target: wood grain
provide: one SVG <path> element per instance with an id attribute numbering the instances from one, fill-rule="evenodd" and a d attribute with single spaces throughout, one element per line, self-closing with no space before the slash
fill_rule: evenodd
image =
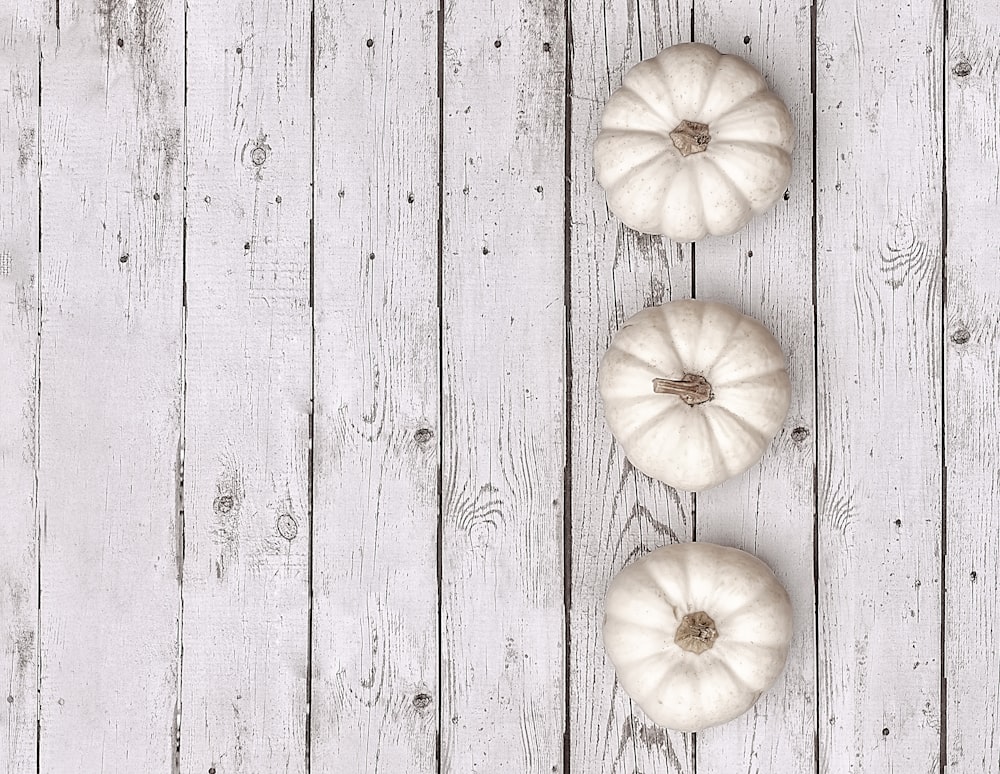
<path id="1" fill-rule="evenodd" d="M 692 737 L 655 727 L 619 688 L 600 639 L 604 595 L 611 577 L 629 560 L 667 543 L 691 540 L 693 533 L 692 497 L 650 479 L 633 468 L 607 428 L 597 386 L 598 364 L 613 335 L 628 317 L 644 307 L 690 296 L 692 276 L 690 249 L 660 238 L 641 235 L 623 226 L 608 210 L 604 193 L 594 176 L 592 149 L 604 104 L 632 65 L 665 47 L 689 39 L 690 8 L 670 2 L 611 3 L 598 0 L 573 0 L 569 7 L 572 30 L 569 226 L 571 373 L 571 536 L 569 723 L 570 770 L 623 773 L 694 772 Z"/>
<path id="2" fill-rule="evenodd" d="M 316 5 L 315 58 L 315 334 L 316 338 L 315 493 L 311 755 L 312 772 L 436 773 L 439 705 L 437 547 L 439 519 L 438 470 L 439 453 L 438 180 L 439 131 L 437 2 L 392 0 L 382 7 L 345 0 L 319 0 Z"/>
<path id="3" fill-rule="evenodd" d="M 176 762 L 178 685 L 179 543 L 178 491 L 182 392 L 183 2 L 131 3 L 62 0 L 58 30 L 48 18 L 43 53 L 41 123 L 41 334 L 38 478 L 41 543 L 41 658 L 39 771 L 47 774 L 90 771 L 171 771 Z"/>
<path id="4" fill-rule="evenodd" d="M 190 4 L 187 21 L 187 159 L 185 479 L 181 770 L 186 771 L 305 773 L 306 769 L 310 529 L 309 470 L 311 375 L 310 247 L 311 185 L 310 20 L 308 5 L 284 0 L 230 2 L 224 14 L 207 4 Z"/>
<path id="5" fill-rule="evenodd" d="M 816 112 L 817 214 L 818 562 L 818 597 L 820 677 L 819 748 L 821 772 L 937 772 L 939 768 L 941 680 L 942 382 L 941 302 L 942 298 L 942 22 L 940 5 L 876 2 L 861 11 L 855 3 L 829 0 L 817 8 Z"/>
<path id="6" fill-rule="evenodd" d="M 787 195 L 771 210 L 731 237 L 706 239 L 696 245 L 696 296 L 723 301 L 758 319 L 775 334 L 787 356 L 792 384 L 792 404 L 784 425 L 758 465 L 742 475 L 697 496 L 697 539 L 738 547 L 758 556 L 770 565 L 793 599 L 794 635 L 784 675 L 750 712 L 733 722 L 698 734 L 697 754 L 698 772 L 807 772 L 815 769 L 816 701 L 814 550 L 815 389 L 812 266 L 813 163 L 812 156 L 811 17 L 809 5 L 768 2 L 753 8 L 742 2 L 726 0 L 702 4 L 695 15 L 695 39 L 748 60 L 764 74 L 769 84 L 788 105 L 797 129 L 792 176 Z"/>
<path id="7" fill-rule="evenodd" d="M 1000 481 L 996 467 L 1000 403 L 1000 352 L 997 345 L 1000 332 L 996 229 L 1000 216 L 1000 157 L 995 126 L 1000 105 L 997 90 L 1000 62 L 995 40 L 1000 28 L 1000 7 L 954 0 L 949 5 L 947 47 L 944 68 L 947 133 L 947 288 L 944 335 L 947 503 L 946 588 L 945 602 L 946 764 L 953 771 L 993 771 L 1000 759 L 1000 682 L 997 678 L 1000 663 L 995 634 L 1000 624 L 1000 610 L 995 592 L 1000 566 L 995 535 L 1000 534 Z"/>
<path id="8" fill-rule="evenodd" d="M 444 5 L 442 313 L 443 322 L 442 511 L 442 714 L 441 771 L 450 774 L 506 771 L 563 772 L 564 678 L 563 537 L 565 441 L 564 249 L 565 15 L 561 1 L 488 4 L 450 0 Z"/>
<path id="9" fill-rule="evenodd" d="M 37 3 L 24 1 L 0 8 L 0 376 L 0 606 L 0 771 L 18 774 L 36 771 L 38 567 L 35 487 L 39 305 L 38 290 L 39 206 L 38 128 L 40 15 Z"/>

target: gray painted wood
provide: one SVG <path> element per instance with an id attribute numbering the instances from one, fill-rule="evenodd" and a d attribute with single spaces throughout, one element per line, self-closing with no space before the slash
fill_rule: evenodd
<path id="1" fill-rule="evenodd" d="M 176 755 L 179 659 L 179 469 L 181 457 L 182 363 L 183 60 L 184 56 L 183 2 L 170 0 L 148 15 L 148 6 L 62 0 L 58 31 L 49 16 L 44 33 L 41 120 L 41 325 L 38 484 L 41 546 L 39 771 L 45 774 L 92 771 L 172 771 Z"/>
<path id="2" fill-rule="evenodd" d="M 40 18 L 37 5 L 25 1 L 0 10 L 0 625 L 0 772 L 36 772 L 38 568 L 35 481 L 37 438 L 37 358 L 39 315 L 38 282 L 39 222 L 38 207 L 38 122 Z"/>
<path id="3" fill-rule="evenodd" d="M 997 452 L 1000 435 L 1000 353 L 998 349 L 1000 292 L 996 230 L 1000 217 L 1000 168 L 996 124 L 1000 106 L 997 90 L 1000 62 L 995 41 L 1000 25 L 1000 7 L 954 0 L 949 4 L 948 45 L 944 62 L 947 132 L 947 290 L 944 328 L 947 507 L 946 586 L 945 605 L 946 763 L 952 771 L 993 771 L 1000 759 L 1000 680 L 1000 659 L 995 636 L 1000 620 L 996 591 L 1000 568 L 996 537 L 1000 532 L 1000 482 L 997 471 Z"/>
<path id="4" fill-rule="evenodd" d="M 429 774 L 437 771 L 439 685 L 437 549 L 439 518 L 438 469 L 439 452 L 438 183 L 439 142 L 437 2 L 395 0 L 376 10 L 372 4 L 324 0 L 316 3 L 315 90 L 315 382 L 314 473 L 315 501 L 313 611 L 311 755 L 312 772 L 407 772 Z"/>
<path id="5" fill-rule="evenodd" d="M 563 542 L 565 435 L 564 184 L 565 21 L 562 2 L 484 4 L 461 0 L 449 0 L 444 7 L 442 300 L 442 540 L 441 555 L 442 709 L 441 771 L 450 774 L 505 771 L 555 772 L 563 770 L 564 678 Z"/>
<path id="6" fill-rule="evenodd" d="M 786 422 L 758 465 L 744 475 L 697 496 L 697 539 L 734 546 L 751 552 L 769 564 L 789 592 L 793 603 L 794 637 L 783 676 L 750 712 L 733 722 L 698 734 L 697 761 L 699 773 L 743 771 L 765 774 L 778 771 L 807 772 L 815 769 L 816 697 L 814 565 L 814 465 L 815 411 L 812 253 L 813 177 L 810 8 L 772 1 L 759 6 L 729 1 L 699 4 L 704 11 L 695 15 L 695 39 L 741 56 L 757 67 L 790 109 L 798 133 L 787 199 L 731 237 L 705 240 L 696 245 L 696 296 L 728 302 L 759 320 L 774 333 L 788 357 L 793 399 Z"/>
<path id="7" fill-rule="evenodd" d="M 603 105 L 631 66 L 667 45 L 689 40 L 690 9 L 665 2 L 620 3 L 574 0 L 570 6 L 573 38 L 571 80 L 570 184 L 571 434 L 571 539 L 569 729 L 570 771 L 632 772 L 684 774 L 694 771 L 692 736 L 656 728 L 618 686 L 600 637 L 604 595 L 611 577 L 632 558 L 668 543 L 693 539 L 692 497 L 654 481 L 632 468 L 607 428 L 597 385 L 598 366 L 611 338 L 627 317 L 644 307 L 691 295 L 692 272 L 689 248 L 627 230 L 608 210 L 604 192 L 594 178 L 592 144 L 597 134 Z"/>
<path id="8" fill-rule="evenodd" d="M 187 126 L 186 353 L 181 771 L 198 772 L 305 774 L 307 765 L 307 684 L 309 649 L 309 467 L 311 376 L 310 243 L 311 186 L 310 21 L 308 5 L 281 0 L 231 2 L 224 14 L 207 4 L 189 4 L 187 18 Z"/>
<path id="9" fill-rule="evenodd" d="M 941 3 L 818 4 L 814 40 L 808 6 L 707 0 L 694 3 L 537 0 L 361 3 L 338 0 L 200 3 L 13 0 L 0 9 L 0 702 L 0 771 L 351 772 L 608 771 L 620 774 L 799 771 L 845 772 L 991 771 L 997 758 L 996 601 L 997 278 L 996 10 L 962 0 L 948 2 L 948 49 Z M 591 146 L 603 104 L 629 65 L 693 34 L 756 63 L 791 106 L 800 135 L 789 199 L 733 237 L 680 247 L 631 233 L 610 216 L 592 171 Z M 596 387 L 597 363 L 615 329 L 637 308 L 694 293 L 731 302 L 768 323 L 788 351 L 795 390 L 788 422 L 759 467 L 694 501 L 634 473 L 606 431 Z M 785 676 L 750 715 L 692 738 L 652 727 L 617 687 L 600 641 L 601 604 L 609 577 L 637 552 L 692 537 L 744 546 L 774 565 L 795 599 L 797 635 Z M 816 305 L 813 310 L 811 147 L 816 146 Z M 944 161 L 947 165 L 947 296 L 942 285 Z M 808 79 L 815 48 L 816 136 Z"/>
<path id="10" fill-rule="evenodd" d="M 819 748 L 821 772 L 936 772 L 939 768 L 941 715 L 942 347 L 942 17 L 939 5 L 880 2 L 864 8 L 839 0 L 818 7 L 816 85 L 818 483 Z"/>

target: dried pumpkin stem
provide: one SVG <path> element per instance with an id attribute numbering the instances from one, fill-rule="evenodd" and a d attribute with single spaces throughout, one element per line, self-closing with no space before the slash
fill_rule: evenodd
<path id="1" fill-rule="evenodd" d="M 711 139 L 708 124 L 686 120 L 682 120 L 679 125 L 668 135 L 682 156 L 705 152 Z"/>
<path id="2" fill-rule="evenodd" d="M 686 403 L 691 406 L 711 401 L 714 396 L 711 385 L 702 375 L 685 374 L 681 380 L 675 380 L 660 378 L 653 379 L 653 393 L 675 395 L 679 397 Z"/>
<path id="3" fill-rule="evenodd" d="M 714 620 L 703 610 L 685 615 L 677 629 L 675 636 L 675 643 L 683 649 L 696 654 L 700 654 L 712 648 L 718 634 Z"/>

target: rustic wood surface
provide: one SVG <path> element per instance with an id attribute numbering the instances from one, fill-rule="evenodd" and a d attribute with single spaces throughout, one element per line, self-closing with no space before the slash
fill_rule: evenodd
<path id="1" fill-rule="evenodd" d="M 182 774 L 525 773 L 703 774 L 1000 772 L 999 602 L 1000 304 L 998 101 L 1000 10 L 973 0 L 786 3 L 781 0 L 387 0 L 7 0 L 0 12 L 0 774 L 132 771 Z M 789 105 L 797 130 L 793 176 L 783 201 L 733 236 L 680 245 L 629 231 L 609 211 L 593 173 L 592 146 L 603 106 L 629 67 L 665 46 L 693 39 L 749 59 Z M 724 300 L 764 321 L 788 353 L 794 393 L 788 419 L 758 467 L 697 497 L 651 481 L 631 467 L 606 428 L 595 379 L 600 356 L 624 318 L 649 305 L 691 296 Z M 654 727 L 619 688 L 600 641 L 603 594 L 612 575 L 633 557 L 665 543 L 695 539 L 743 547 L 769 562 L 792 595 L 796 633 L 784 675 L 745 717 L 694 735 Z"/>
<path id="2" fill-rule="evenodd" d="M 310 300 L 310 249 L 312 113 L 310 103 L 310 8 L 279 0 L 231 2 L 223 15 L 205 3 L 188 5 L 185 288 L 186 332 L 184 435 L 181 722 L 181 771 L 306 772 L 310 532 L 309 466 L 312 335 Z"/>
<path id="3" fill-rule="evenodd" d="M 38 770 L 47 772 L 120 770 L 169 771 L 175 764 L 180 731 L 181 497 L 183 382 L 184 39 L 183 1 L 168 0 L 155 15 L 123 6 L 61 1 L 58 27 L 53 13 L 45 17 L 41 35 L 40 162 L 40 341 L 37 459 L 40 598 L 38 602 Z"/>

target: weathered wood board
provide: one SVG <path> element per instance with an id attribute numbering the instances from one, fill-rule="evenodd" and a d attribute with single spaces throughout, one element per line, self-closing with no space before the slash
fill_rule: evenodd
<path id="1" fill-rule="evenodd" d="M 36 4 L 24 2 L 0 9 L 0 703 L 0 771 L 36 771 L 38 575 L 36 496 L 39 300 L 38 294 L 39 226 L 39 162 L 38 147 L 40 36 L 41 18 Z"/>
<path id="2" fill-rule="evenodd" d="M 381 8 L 337 0 L 323 0 L 315 5 L 315 358 L 313 624 L 311 754 L 312 771 L 436 773 L 439 708 L 438 589 L 439 323 L 437 303 L 439 189 L 438 24 L 436 3 L 397 0 Z"/>
<path id="3" fill-rule="evenodd" d="M 40 523 L 40 678 L 39 772 L 172 771 L 178 744 L 180 573 L 181 526 L 179 504 L 181 458 L 183 313 L 182 300 L 184 53 L 183 1 L 167 0 L 156 14 L 144 13 L 148 6 L 62 0 L 58 20 L 46 17 L 41 74 L 41 210 L 39 415 L 37 476 Z"/>
<path id="4" fill-rule="evenodd" d="M 187 107 L 185 287 L 186 318 L 181 771 L 200 772 L 305 774 L 307 769 L 310 517 L 310 427 L 312 383 L 312 331 L 310 301 L 310 251 L 312 112 L 310 100 L 310 14 L 308 5 L 278 0 L 233 2 L 222 15 L 210 4 L 189 4 L 187 18 Z"/>
<path id="5" fill-rule="evenodd" d="M 946 132 L 947 206 L 946 300 L 943 330 L 946 494 L 946 536 L 944 645 L 945 715 L 942 720 L 944 764 L 952 771 L 993 771 L 1000 760 L 1000 658 L 995 635 L 1000 622 L 996 590 L 1000 569 L 1000 480 L 997 473 L 1000 444 L 1000 294 L 997 225 L 1000 221 L 1000 168 L 996 124 L 1000 108 L 997 86 L 1000 68 L 996 37 L 1000 30 L 1000 6 L 952 0 L 948 12 L 948 45 L 943 58 Z"/>
<path id="6" fill-rule="evenodd" d="M 819 748 L 821 772 L 938 771 L 941 745 L 942 393 L 942 16 L 939 4 L 880 2 L 864 7 L 836 0 L 816 9 L 816 216 L 818 576 Z"/>
<path id="7" fill-rule="evenodd" d="M 504 771 L 557 771 L 562 768 L 565 695 L 563 564 L 565 389 L 564 231 L 565 21 L 562 2 L 484 4 L 465 0 L 448 0 L 443 10 L 443 61 L 441 313 L 442 317 L 441 771 L 450 774 Z"/>

